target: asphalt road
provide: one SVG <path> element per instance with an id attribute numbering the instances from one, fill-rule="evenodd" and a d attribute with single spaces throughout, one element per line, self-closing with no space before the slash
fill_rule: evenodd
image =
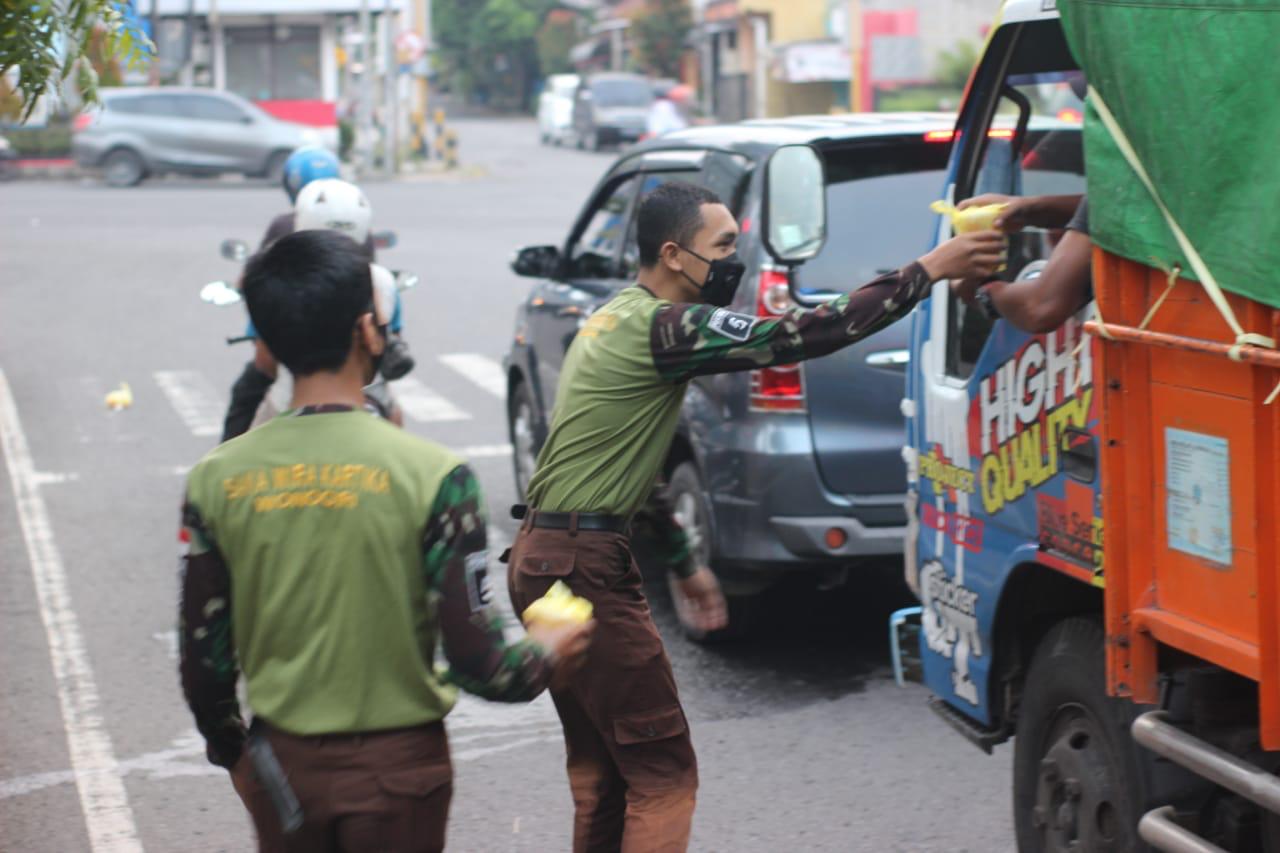
<path id="1" fill-rule="evenodd" d="M 196 299 L 201 284 L 237 273 L 216 251 L 226 236 L 254 241 L 286 203 L 279 189 L 250 182 L 167 180 L 124 191 L 87 182 L 0 184 L 0 430 L 6 450 L 0 491 L 0 851 L 215 851 L 252 849 L 250 826 L 223 772 L 207 764 L 178 687 L 174 646 L 178 503 L 186 470 L 215 440 L 225 394 L 248 352 L 222 343 L 244 325 L 241 308 L 214 309 Z M 987 758 L 929 713 L 921 688 L 897 689 L 887 671 L 886 614 L 909 600 L 896 565 L 868 566 L 847 589 L 822 594 L 787 589 L 770 599 L 777 612 L 760 638 L 734 647 L 699 648 L 678 635 L 664 589 L 651 585 L 655 613 L 671 654 L 699 753 L 702 782 L 692 847 L 700 851 L 1011 851 L 1010 748 Z M 505 510 L 514 497 L 498 368 L 512 331 L 513 310 L 528 286 L 505 266 L 517 245 L 560 242 L 590 189 L 613 155 L 541 148 L 529 121 L 475 121 L 458 125 L 467 175 L 366 183 L 377 226 L 395 228 L 402 240 L 382 261 L 420 274 L 423 284 L 405 298 L 406 334 L 419 361 L 414 383 L 402 390 L 412 431 L 469 455 L 492 505 L 492 548 L 504 547 L 513 532 Z M 465 699 L 448 721 L 457 774 L 449 846 L 458 851 L 567 851 L 571 811 L 557 720 L 546 698 L 527 706 L 506 707 Z M 122 381 L 130 383 L 136 403 L 124 413 L 107 412 L 102 398 Z"/>

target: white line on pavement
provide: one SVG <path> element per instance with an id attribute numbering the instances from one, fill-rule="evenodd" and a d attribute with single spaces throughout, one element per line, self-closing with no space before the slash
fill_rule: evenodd
<path id="1" fill-rule="evenodd" d="M 441 362 L 458 372 L 486 391 L 501 399 L 505 399 L 507 390 L 507 381 L 502 366 L 495 360 L 478 354 L 466 353 L 439 355 Z"/>
<path id="2" fill-rule="evenodd" d="M 453 405 L 449 400 L 427 387 L 414 376 L 408 376 L 390 383 L 396 399 L 407 416 L 416 421 L 426 423 L 447 421 L 468 420 L 470 415 Z"/>
<path id="3" fill-rule="evenodd" d="M 96 853 L 142 851 L 128 798 L 105 724 L 99 712 L 101 703 L 82 634 L 71 602 L 65 569 L 56 543 L 48 511 L 38 490 L 36 470 L 5 373 L 0 368 L 0 442 L 6 460 L 48 644 L 74 776 L 92 850 Z"/>
<path id="4" fill-rule="evenodd" d="M 195 436 L 200 437 L 221 436 L 224 407 L 220 396 L 204 375 L 197 371 L 157 371 L 152 375 L 180 417 Z"/>
<path id="5" fill-rule="evenodd" d="M 508 444 L 497 444 L 493 445 L 480 445 L 460 448 L 456 452 L 465 458 L 471 459 L 510 456 L 513 451 L 512 445 Z"/>

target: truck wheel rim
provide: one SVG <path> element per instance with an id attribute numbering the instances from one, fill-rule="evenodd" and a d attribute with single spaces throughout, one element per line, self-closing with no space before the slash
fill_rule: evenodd
<path id="1" fill-rule="evenodd" d="M 1042 841 L 1040 849 L 1049 853 L 1121 853 L 1125 834 L 1121 831 L 1123 812 L 1116 771 L 1100 726 L 1084 708 L 1071 706 L 1060 710 L 1051 728 L 1038 770 L 1036 803 L 1032 815 L 1032 822 Z"/>

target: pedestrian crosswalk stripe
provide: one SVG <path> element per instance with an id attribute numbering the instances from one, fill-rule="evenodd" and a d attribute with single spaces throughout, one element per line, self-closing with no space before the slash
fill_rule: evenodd
<path id="1" fill-rule="evenodd" d="M 224 407 L 221 396 L 206 377 L 198 371 L 155 371 L 153 377 L 179 416 L 194 435 L 198 437 L 221 436 Z"/>
<path id="2" fill-rule="evenodd" d="M 473 382 L 484 390 L 505 400 L 507 388 L 506 376 L 500 363 L 490 358 L 475 353 L 457 353 L 438 356 L 440 361 Z"/>
<path id="3" fill-rule="evenodd" d="M 454 405 L 447 399 L 424 385 L 415 377 L 410 375 L 389 384 L 404 414 L 415 421 L 427 423 L 434 422 L 468 420 L 471 416 Z"/>

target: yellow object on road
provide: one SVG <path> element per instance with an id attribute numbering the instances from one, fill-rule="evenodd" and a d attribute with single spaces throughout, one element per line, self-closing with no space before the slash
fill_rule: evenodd
<path id="1" fill-rule="evenodd" d="M 130 386 L 126 382 L 122 382 L 118 388 L 108 393 L 105 399 L 105 403 L 108 408 L 114 411 L 119 411 L 131 407 L 133 403 L 133 397 Z"/>
<path id="2" fill-rule="evenodd" d="M 931 204 L 930 210 L 950 217 L 954 233 L 961 234 L 994 229 L 994 220 L 1007 205 L 1002 203 L 976 206 L 960 210 L 946 201 L 936 201 Z"/>
<path id="3" fill-rule="evenodd" d="M 575 595 L 562 581 L 556 581 L 544 596 L 531 603 L 523 613 L 523 622 L 527 626 L 535 622 L 544 625 L 575 624 L 584 624 L 592 618 L 593 606 L 591 602 Z"/>

